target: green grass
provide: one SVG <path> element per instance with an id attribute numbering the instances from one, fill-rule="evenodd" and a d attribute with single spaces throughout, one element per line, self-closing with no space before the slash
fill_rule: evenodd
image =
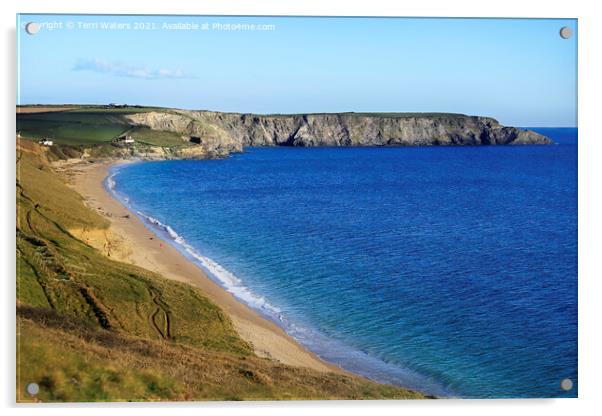
<path id="1" fill-rule="evenodd" d="M 75 110 L 67 110 L 73 112 L 85 113 L 96 114 L 96 113 L 103 114 L 128 114 L 141 113 L 153 111 L 167 111 L 167 109 L 160 107 L 136 106 L 118 107 L 112 108 L 104 106 L 83 106 Z"/>
<path id="2" fill-rule="evenodd" d="M 355 377 L 342 376 L 332 373 L 320 373 L 307 369 L 290 367 L 251 355 L 245 356 L 213 352 L 176 343 L 147 339 L 113 331 L 98 329 L 81 322 L 66 318 L 46 309 L 18 306 L 18 337 L 17 360 L 22 363 L 18 370 L 17 394 L 20 402 L 33 400 L 26 392 L 26 385 L 35 381 L 41 388 L 35 399 L 46 402 L 65 401 L 143 401 L 224 400 L 350 399 L 415 399 L 424 397 L 406 390 L 374 383 Z"/>
<path id="3" fill-rule="evenodd" d="M 422 117 L 431 118 L 455 118 L 459 117 L 463 118 L 468 116 L 464 114 L 456 113 L 419 112 L 342 112 L 340 113 L 319 113 L 297 114 L 266 114 L 265 117 L 285 117 L 309 115 L 310 116 L 348 116 L 371 117 L 394 118 L 418 118 Z M 262 116 L 264 115 L 257 114 L 257 116 Z"/>
<path id="4" fill-rule="evenodd" d="M 381 385 L 360 378 L 291 367 L 257 357 L 250 346 L 236 333 L 229 318 L 198 289 L 186 284 L 168 280 L 157 274 L 133 265 L 115 261 L 75 237 L 72 230 L 82 229 L 104 231 L 108 225 L 106 219 L 85 206 L 80 196 L 64 184 L 44 159 L 51 152 L 29 142 L 18 145 L 17 162 L 17 229 L 16 233 L 17 289 L 17 401 L 39 401 L 195 400 L 393 398 L 420 398 L 424 396 L 404 389 Z M 34 399 L 27 394 L 26 385 L 37 382 L 41 391 Z"/>
<path id="5" fill-rule="evenodd" d="M 127 131 L 130 127 L 126 120 L 119 113 L 115 114 L 104 112 L 92 112 L 77 110 L 68 111 L 41 113 L 17 114 L 17 129 L 23 137 L 37 139 L 48 136 L 58 143 L 67 144 L 91 144 L 110 141 L 115 137 Z"/>
<path id="6" fill-rule="evenodd" d="M 107 228 L 109 224 L 107 220 L 85 206 L 82 198 L 78 193 L 66 186 L 62 180 L 55 174 L 44 160 L 29 151 L 18 150 L 17 157 L 17 209 L 18 219 L 22 225 L 21 229 L 28 224 L 32 226 L 37 220 L 46 219 L 52 224 L 59 224 L 63 229 L 86 228 L 95 228 L 102 229 Z M 33 203 L 35 209 L 27 216 Z M 31 144 L 27 146 L 33 149 L 35 145 Z"/>
<path id="7" fill-rule="evenodd" d="M 18 362 L 28 361 L 28 365 L 21 365 L 18 369 L 19 380 L 23 380 L 18 387 L 19 401 L 27 401 L 31 398 L 25 391 L 27 383 L 36 382 L 40 387 L 40 392 L 35 399 L 46 402 L 59 401 L 155 400 L 168 395 L 175 397 L 181 393 L 181 388 L 171 376 L 146 369 L 138 370 L 116 362 L 112 353 L 108 351 L 105 342 L 102 351 L 104 357 L 99 357 L 99 347 L 96 343 L 83 341 L 83 337 L 90 334 L 107 335 L 78 323 L 70 322 L 64 318 L 58 323 L 58 317 L 50 312 L 26 307 L 18 307 L 18 326 L 19 330 L 17 356 Z M 115 339 L 116 342 L 123 343 L 123 340 Z M 40 323 L 42 315 L 45 323 Z M 49 337 L 54 340 L 49 343 Z"/>
<path id="8" fill-rule="evenodd" d="M 180 135 L 174 132 L 152 130 L 148 128 L 140 127 L 136 127 L 128 133 L 138 142 L 150 145 L 166 147 L 173 147 L 182 146 L 187 144 L 181 137 Z"/>
<path id="9" fill-rule="evenodd" d="M 429 118 L 447 118 L 468 117 L 467 115 L 456 113 L 448 113 L 426 112 L 361 112 L 358 113 L 352 112 L 348 113 L 341 113 L 344 115 L 370 117 L 397 118 L 418 118 L 422 117 Z"/>
<path id="10" fill-rule="evenodd" d="M 110 107 L 106 105 L 92 105 L 78 104 L 74 105 L 70 104 L 33 104 L 29 105 L 17 105 L 17 109 L 43 109 L 62 110 L 72 112 L 99 113 L 129 114 L 153 111 L 168 111 L 170 110 L 162 107 L 144 106 Z"/>
<path id="11" fill-rule="evenodd" d="M 155 131 L 141 127 L 133 127 L 124 116 L 129 114 L 159 110 L 151 107 L 138 107 L 116 108 L 94 107 L 81 107 L 76 109 L 57 112 L 27 113 L 17 114 L 17 129 L 23 138 L 30 139 L 36 141 L 43 137 L 52 138 L 57 144 L 72 145 L 97 145 L 110 142 L 116 137 L 127 132 L 131 134 L 136 140 L 145 144 L 166 147 L 182 146 L 186 144 L 177 133 L 165 131 Z"/>
<path id="12" fill-rule="evenodd" d="M 46 296 L 42 287 L 38 282 L 38 277 L 37 272 L 33 266 L 28 263 L 23 255 L 18 255 L 16 268 L 19 270 L 17 290 L 17 299 L 25 299 L 29 305 L 45 308 L 50 308 L 51 306 Z"/>
<path id="13" fill-rule="evenodd" d="M 27 267 L 19 274 L 19 300 L 30 305 L 39 304 L 37 285 L 41 287 L 49 304 L 57 311 L 98 325 L 150 338 L 167 338 L 206 348 L 249 354 L 250 348 L 238 338 L 220 310 L 212 304 L 197 290 L 190 286 L 166 280 L 141 268 L 110 260 L 91 247 L 73 237 L 69 230 L 84 229 L 104 229 L 108 225 L 105 219 L 84 206 L 79 195 L 61 183 L 60 179 L 41 162 L 36 163 L 30 154 L 23 153 L 18 163 L 19 174 L 17 198 L 18 210 L 17 257 L 20 265 L 27 264 L 34 272 L 36 279 L 32 279 Z"/>

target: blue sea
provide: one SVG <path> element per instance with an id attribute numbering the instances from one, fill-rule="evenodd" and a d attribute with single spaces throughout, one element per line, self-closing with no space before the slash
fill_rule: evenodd
<path id="1" fill-rule="evenodd" d="M 378 381 L 401 385 L 444 397 L 497 398 L 520 397 L 577 397 L 577 129 L 541 129 L 534 129 L 554 139 L 558 145 L 538 146 L 349 148 L 249 148 L 224 160 L 143 162 L 114 167 L 107 183 L 119 199 L 140 215 L 149 228 L 156 231 L 243 302 L 283 327 L 288 333 L 325 360 Z M 567 377 L 575 383 L 571 391 L 562 390 L 559 383 Z"/>

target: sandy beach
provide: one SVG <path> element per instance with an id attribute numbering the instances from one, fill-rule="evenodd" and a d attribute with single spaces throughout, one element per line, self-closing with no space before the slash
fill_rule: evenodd
<path id="1" fill-rule="evenodd" d="M 110 221 L 109 230 L 69 230 L 76 236 L 102 251 L 106 255 L 116 260 L 127 262 L 161 274 L 165 278 L 187 283 L 198 287 L 216 304 L 228 314 L 240 336 L 252 345 L 257 355 L 275 360 L 287 365 L 307 367 L 320 371 L 331 371 L 350 374 L 336 366 L 326 363 L 314 354 L 305 349 L 276 324 L 265 318 L 237 300 L 228 292 L 208 277 L 204 271 L 189 261 L 176 249 L 165 242 L 145 226 L 141 220 L 118 201 L 105 189 L 103 182 L 111 165 L 118 162 L 101 162 L 95 163 L 70 161 L 66 163 L 56 164 L 55 168 L 84 199 L 87 205 L 98 212 Z"/>

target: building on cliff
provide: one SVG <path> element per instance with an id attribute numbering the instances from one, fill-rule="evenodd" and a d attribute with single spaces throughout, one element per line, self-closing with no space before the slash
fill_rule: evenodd
<path id="1" fill-rule="evenodd" d="M 131 135 L 122 135 L 113 140 L 113 144 L 119 146 L 126 146 L 134 144 L 135 142 Z"/>

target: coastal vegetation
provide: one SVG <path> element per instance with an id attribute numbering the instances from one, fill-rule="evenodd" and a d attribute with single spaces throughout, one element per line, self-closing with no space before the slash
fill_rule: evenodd
<path id="1" fill-rule="evenodd" d="M 106 142 L 128 130 L 129 125 L 117 115 L 107 112 L 90 112 L 74 110 L 49 112 L 17 114 L 17 128 L 21 135 L 27 137 L 49 137 L 58 143 L 69 144 L 85 144 Z"/>
<path id="2" fill-rule="evenodd" d="M 23 138 L 33 138 L 50 137 L 55 143 L 70 145 L 96 145 L 109 142 L 121 135 L 133 129 L 124 115 L 142 113 L 152 111 L 162 111 L 158 108 L 131 106 L 124 107 L 94 106 L 28 106 L 18 108 L 17 115 L 17 130 Z M 162 135 L 168 139 L 165 143 L 160 139 L 156 141 L 159 145 L 174 144 L 170 137 Z M 141 135 L 147 136 L 142 131 Z M 178 144 L 182 144 L 181 138 Z"/>
<path id="3" fill-rule="evenodd" d="M 289 366 L 256 355 L 252 347 L 239 336 L 227 315 L 206 297 L 201 290 L 186 284 L 168 280 L 157 274 L 136 266 L 114 260 L 76 237 L 78 229 L 101 233 L 108 231 L 109 223 L 105 217 L 87 207 L 79 194 L 70 188 L 54 170 L 50 161 L 78 156 L 77 148 L 70 146 L 42 147 L 29 140 L 18 140 L 16 197 L 17 209 L 16 246 L 17 276 L 17 401 L 122 401 L 231 400 L 332 399 L 397 399 L 424 398 L 421 394 L 393 386 L 378 384 L 360 377 Z M 118 129 L 122 124 L 99 112 L 107 127 L 102 140 Z M 39 393 L 33 397 L 26 391 L 31 382 L 39 385 Z M 80 131 L 99 125 L 89 121 Z M 67 117 L 88 117 L 66 111 Z M 140 130 L 136 133 L 141 141 L 147 132 Z M 90 131 L 85 140 L 95 137 Z"/>

